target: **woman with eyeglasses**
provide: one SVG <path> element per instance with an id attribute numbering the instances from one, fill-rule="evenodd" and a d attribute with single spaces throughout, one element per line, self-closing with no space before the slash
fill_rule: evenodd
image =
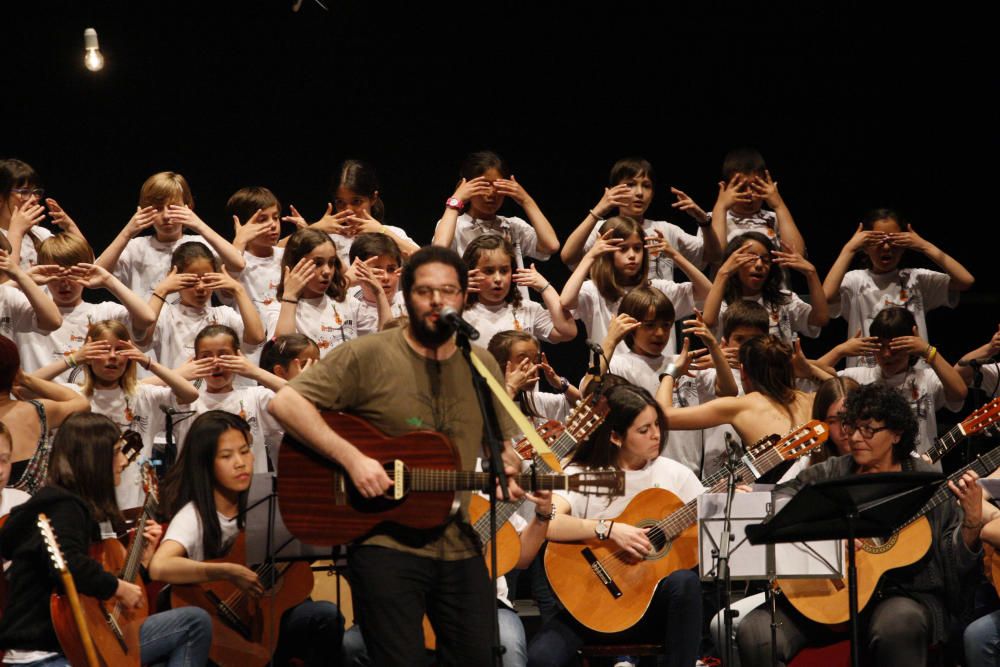
<path id="1" fill-rule="evenodd" d="M 947 484 L 958 502 L 942 502 L 926 514 L 933 540 L 927 553 L 913 565 L 890 570 L 882 576 L 877 593 L 861 611 L 861 649 L 870 654 L 871 665 L 908 667 L 926 664 L 928 646 L 945 642 L 962 606 L 963 581 L 976 566 L 982 552 L 978 533 L 982 525 L 982 494 L 974 472 L 967 472 L 956 482 Z M 850 455 L 832 458 L 803 471 L 793 480 L 776 488 L 778 495 L 793 495 L 810 483 L 856 475 L 889 472 L 932 471 L 928 463 L 911 455 L 916 446 L 917 421 L 907 401 L 890 386 L 871 384 L 847 393 L 841 427 L 849 442 Z M 847 631 L 816 623 L 799 614 L 782 597 L 777 610 L 777 651 L 780 664 L 785 664 L 807 645 L 844 636 Z M 771 664 L 771 611 L 759 608 L 748 615 L 739 626 L 737 637 L 742 667 L 763 667 Z"/>
<path id="2" fill-rule="evenodd" d="M 46 211 L 41 202 L 45 192 L 40 183 L 40 177 L 30 165 L 18 159 L 9 158 L 0 160 L 0 233 L 7 237 L 12 249 L 11 255 L 20 258 L 20 265 L 26 270 L 37 263 L 36 247 L 53 233 L 39 225 L 45 219 Z M 44 200 L 50 219 L 64 232 L 82 238 L 82 233 L 67 213 L 63 210 L 55 199 L 49 198 Z"/>
<path id="3" fill-rule="evenodd" d="M 54 579 L 51 562 L 37 525 L 39 513 L 46 513 L 79 593 L 136 609 L 146 604 L 142 587 L 117 577 L 89 555 L 90 546 L 108 535 L 119 535 L 123 524 L 113 491 L 127 462 L 123 453 L 124 439 L 118 427 L 107 417 L 90 413 L 71 416 L 61 427 L 54 440 L 47 482 L 32 498 L 14 509 L 0 532 L 0 557 L 12 562 L 7 572 L 11 592 L 0 622 L 0 649 L 5 650 L 5 664 L 57 667 L 68 665 L 51 619 L 49 601 Z M 209 615 L 201 609 L 187 607 L 149 616 L 140 627 L 141 664 L 206 665 L 212 633 Z M 146 543 L 140 559 L 143 567 L 148 565 L 162 534 L 162 527 L 151 520 L 143 527 Z"/>

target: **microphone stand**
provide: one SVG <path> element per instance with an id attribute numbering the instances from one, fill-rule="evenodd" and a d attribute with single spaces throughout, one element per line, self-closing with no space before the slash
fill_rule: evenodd
<path id="1" fill-rule="evenodd" d="M 161 482 L 170 468 L 175 463 L 177 455 L 177 448 L 174 442 L 173 428 L 175 424 L 194 415 L 196 411 L 179 411 L 174 408 L 161 405 L 160 408 L 165 415 L 165 445 L 162 454 L 158 457 L 161 463 L 158 469 L 158 476 Z"/>
<path id="2" fill-rule="evenodd" d="M 484 436 L 489 448 L 489 485 L 485 490 L 490 500 L 490 534 L 494 536 L 490 541 L 490 553 L 492 588 L 491 593 L 495 598 L 497 583 L 497 542 L 495 538 L 497 531 L 496 519 L 497 501 L 496 487 L 499 486 L 504 501 L 510 500 L 502 458 L 502 435 L 494 408 L 490 388 L 471 361 L 471 345 L 467 336 L 460 332 L 456 332 L 456 343 L 468 365 L 471 373 L 473 386 L 483 419 Z M 493 628 L 494 636 L 493 652 L 495 665 L 501 667 L 505 650 L 500 640 L 499 619 L 499 609 L 494 602 Z"/>
<path id="3" fill-rule="evenodd" d="M 723 597 L 725 601 L 724 612 L 724 665 L 728 666 L 733 664 L 733 638 L 732 634 L 733 618 L 739 613 L 733 611 L 731 607 L 731 574 L 729 565 L 731 544 L 731 533 L 732 505 L 738 478 L 737 473 L 740 461 L 736 445 L 731 435 L 726 433 L 727 449 L 727 470 L 728 474 L 727 497 L 724 518 L 723 530 L 716 558 L 716 575 L 717 583 L 721 578 L 723 589 Z"/>

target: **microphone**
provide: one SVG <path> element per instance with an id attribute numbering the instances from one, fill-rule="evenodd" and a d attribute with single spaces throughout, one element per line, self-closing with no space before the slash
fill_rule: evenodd
<path id="1" fill-rule="evenodd" d="M 481 336 L 478 330 L 462 318 L 461 314 L 454 308 L 450 306 L 445 306 L 440 311 L 439 316 L 440 320 L 453 330 L 464 335 L 470 340 L 476 340 Z"/>
<path id="2" fill-rule="evenodd" d="M 603 352 L 602 348 L 598 345 L 588 340 L 586 343 L 589 353 L 589 366 L 587 373 L 596 377 L 601 377 L 600 362 Z"/>
<path id="3" fill-rule="evenodd" d="M 993 355 L 993 356 L 978 358 L 979 359 L 960 360 L 957 365 L 963 367 L 971 367 L 975 368 L 984 365 L 998 363 L 1000 360 L 1000 355 Z"/>

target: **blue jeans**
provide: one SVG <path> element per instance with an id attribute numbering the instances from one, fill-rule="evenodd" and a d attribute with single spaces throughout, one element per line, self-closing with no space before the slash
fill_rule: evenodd
<path id="1" fill-rule="evenodd" d="M 1000 613 L 1000 609 L 981 617 L 969 625 L 964 632 L 963 640 L 967 667 L 995 667 L 1000 664 Z"/>
<path id="2" fill-rule="evenodd" d="M 141 662 L 145 665 L 156 663 L 164 663 L 170 667 L 204 666 L 207 662 L 212 636 L 211 617 L 204 610 L 194 607 L 183 607 L 149 616 L 140 628 Z M 22 665 L 18 667 L 69 667 L 69 663 L 64 656 L 61 655 Z"/>
<path id="3" fill-rule="evenodd" d="M 141 658 L 142 664 L 164 663 L 170 667 L 202 666 L 207 663 L 212 637 L 212 627 L 210 615 L 198 607 L 181 607 L 149 616 L 140 628 Z"/>

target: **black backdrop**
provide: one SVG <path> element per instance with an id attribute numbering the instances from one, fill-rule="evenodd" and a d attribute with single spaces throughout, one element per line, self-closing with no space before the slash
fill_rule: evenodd
<path id="1" fill-rule="evenodd" d="M 723 154 L 744 144 L 760 147 L 806 239 L 813 260 L 823 276 L 864 210 L 874 206 L 897 207 L 926 235 L 966 264 L 978 279 L 958 310 L 930 314 L 931 337 L 949 359 L 987 340 L 996 327 L 997 285 L 991 270 L 996 186 L 991 168 L 996 150 L 995 69 L 985 32 L 987 17 L 952 14 L 945 6 L 921 13 L 914 5 L 871 9 L 860 3 L 799 3 L 801 7 L 660 3 L 409 3 L 330 0 L 328 13 L 309 0 L 293 15 L 290 0 L 177 2 L 41 0 L 2 4 L 3 122 L 0 155 L 20 157 L 39 169 L 47 188 L 75 217 L 99 252 L 131 215 L 140 183 L 155 170 L 177 169 L 191 181 L 200 215 L 229 237 L 232 231 L 221 210 L 229 194 L 243 185 L 264 184 L 313 220 L 324 209 L 333 165 L 345 157 L 364 157 L 379 168 L 388 222 L 404 227 L 418 242 L 428 242 L 464 153 L 489 146 L 505 156 L 519 180 L 541 205 L 562 239 L 596 202 L 614 159 L 638 153 L 654 161 L 661 185 L 649 214 L 694 229 L 689 219 L 672 211 L 667 186 L 674 183 L 711 208 Z M 82 31 L 96 26 L 108 66 L 96 75 L 83 69 Z M 838 319 L 818 342 L 806 341 L 807 353 L 818 353 L 847 333 Z M 541 269 L 560 283 L 568 274 L 556 260 Z M 581 348 L 563 346 L 562 359 Z"/>

